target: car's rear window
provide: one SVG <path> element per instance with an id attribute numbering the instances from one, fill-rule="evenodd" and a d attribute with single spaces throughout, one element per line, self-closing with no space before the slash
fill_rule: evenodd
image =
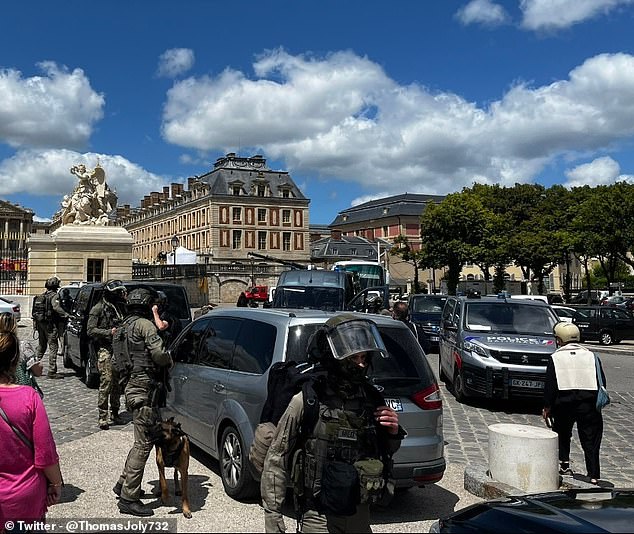
<path id="1" fill-rule="evenodd" d="M 181 286 L 167 285 L 158 283 L 154 284 L 141 284 L 125 283 L 128 294 L 134 289 L 138 288 L 147 287 L 147 285 L 151 285 L 154 290 L 162 291 L 166 294 L 168 303 L 168 311 L 177 318 L 189 320 L 191 317 L 191 311 L 187 302 L 185 292 Z"/>
<path id="2" fill-rule="evenodd" d="M 404 328 L 379 326 L 379 330 L 389 354 L 389 358 L 373 358 L 369 375 L 373 382 L 384 387 L 386 392 L 390 394 L 410 395 L 431 384 L 434 380 L 432 371 L 419 344 L 409 330 Z M 317 324 L 308 324 L 289 327 L 286 356 L 287 361 L 293 360 L 298 362 L 305 361 L 307 357 L 306 350 L 309 338 L 321 325 Z"/>

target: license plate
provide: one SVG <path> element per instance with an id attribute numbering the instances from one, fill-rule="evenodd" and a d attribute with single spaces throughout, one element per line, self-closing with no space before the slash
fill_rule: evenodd
<path id="1" fill-rule="evenodd" d="M 544 382 L 532 380 L 512 379 L 511 381 L 511 385 L 517 387 L 531 388 L 540 389 L 544 389 Z"/>
<path id="2" fill-rule="evenodd" d="M 396 398 L 385 398 L 386 405 L 391 408 L 395 411 L 398 412 L 402 412 L 403 410 L 402 403 L 400 399 Z"/>

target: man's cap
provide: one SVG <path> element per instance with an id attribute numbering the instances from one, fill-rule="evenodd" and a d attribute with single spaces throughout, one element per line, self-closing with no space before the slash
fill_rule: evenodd
<path id="1" fill-rule="evenodd" d="M 568 322 L 560 322 L 555 325 L 554 330 L 554 334 L 557 339 L 563 344 L 574 342 L 579 342 L 581 337 L 579 328 L 575 324 Z"/>

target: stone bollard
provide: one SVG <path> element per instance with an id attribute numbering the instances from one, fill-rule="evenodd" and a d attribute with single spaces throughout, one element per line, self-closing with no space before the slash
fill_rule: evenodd
<path id="1" fill-rule="evenodd" d="M 558 490 L 559 486 L 558 461 L 558 437 L 556 433 L 545 428 L 516 424 L 500 424 L 489 425 L 489 468 L 490 476 L 495 480 L 520 489 L 528 493 L 533 493 Z"/>

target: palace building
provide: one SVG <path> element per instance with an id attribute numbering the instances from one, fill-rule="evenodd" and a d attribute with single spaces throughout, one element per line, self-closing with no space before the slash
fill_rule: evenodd
<path id="1" fill-rule="evenodd" d="M 301 192 L 287 171 L 273 170 L 267 167 L 264 156 L 240 157 L 231 152 L 216 161 L 212 170 L 204 175 L 188 178 L 187 187 L 177 183 L 164 187 L 161 192 L 152 192 L 141 200 L 140 207 L 132 208 L 128 205 L 117 208 L 116 225 L 125 227 L 134 237 L 133 256 L 139 263 L 160 263 L 172 250 L 176 235 L 179 245 L 198 253 L 200 263 L 225 262 L 245 260 L 249 251 L 270 255 L 281 259 L 308 263 L 310 259 L 308 199 Z"/>

